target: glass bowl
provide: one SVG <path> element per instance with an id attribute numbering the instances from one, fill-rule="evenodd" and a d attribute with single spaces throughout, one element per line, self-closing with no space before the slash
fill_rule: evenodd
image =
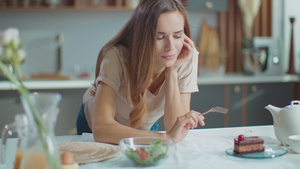
<path id="1" fill-rule="evenodd" d="M 135 164 L 141 166 L 153 166 L 157 165 L 166 160 L 169 155 L 173 152 L 174 145 L 172 140 L 167 138 L 153 137 L 130 137 L 132 138 L 127 138 L 120 140 L 119 145 L 120 148 L 123 153 L 127 158 Z"/>

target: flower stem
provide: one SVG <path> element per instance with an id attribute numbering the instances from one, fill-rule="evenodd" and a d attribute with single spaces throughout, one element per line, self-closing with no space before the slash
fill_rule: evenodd
<path id="1" fill-rule="evenodd" d="M 19 82 L 15 79 L 13 74 L 11 73 L 7 67 L 6 63 L 5 65 L 0 59 L 0 68 L 9 80 L 17 86 L 19 86 Z"/>

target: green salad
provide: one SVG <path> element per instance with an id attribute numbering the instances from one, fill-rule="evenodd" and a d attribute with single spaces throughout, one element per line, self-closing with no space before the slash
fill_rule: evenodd
<path id="1" fill-rule="evenodd" d="M 157 139 L 152 141 L 151 140 L 150 147 L 146 147 L 136 148 L 135 150 L 131 149 L 126 151 L 126 155 L 137 164 L 139 165 L 146 166 L 156 165 L 160 160 L 165 158 L 167 154 L 168 148 L 167 146 L 163 145 L 162 146 L 161 139 Z"/>

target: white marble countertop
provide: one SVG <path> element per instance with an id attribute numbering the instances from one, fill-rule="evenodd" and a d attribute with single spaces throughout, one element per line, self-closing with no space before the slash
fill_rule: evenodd
<path id="1" fill-rule="evenodd" d="M 93 82 L 93 80 L 91 79 L 81 79 L 77 80 L 78 79 L 74 80 L 30 80 L 24 81 L 24 85 L 29 89 L 41 90 L 46 89 L 86 89 L 90 87 Z M 8 81 L 0 81 L 0 91 L 3 90 L 15 90 L 15 85 L 14 85 Z"/>
<path id="2" fill-rule="evenodd" d="M 254 76 L 238 74 L 228 74 L 221 76 L 198 76 L 198 85 L 213 85 L 236 84 L 246 84 L 269 83 L 289 83 L 298 82 L 300 79 L 297 75 L 271 75 L 267 76 L 263 75 L 258 75 Z M 28 80 L 24 82 L 25 86 L 26 86 L 30 89 L 38 90 L 47 89 L 86 89 L 90 87 L 93 82 L 93 79 L 76 79 L 72 80 Z M 0 90 L 15 90 L 15 86 L 8 81 L 0 81 Z"/>
<path id="3" fill-rule="evenodd" d="M 286 154 L 280 157 L 265 159 L 255 159 L 241 158 L 225 154 L 226 149 L 233 147 L 233 139 L 239 135 L 251 130 L 253 132 L 246 134 L 249 136 L 259 136 L 265 140 L 265 146 L 268 145 L 281 146 L 275 136 L 272 125 L 268 125 L 266 126 L 231 127 L 223 128 L 199 129 L 191 130 L 183 141 L 175 145 L 175 151 L 166 161 L 159 165 L 151 168 L 160 169 L 190 169 L 201 168 L 218 169 L 222 168 L 227 169 L 237 168 L 252 169 L 256 168 L 273 169 L 298 169 L 300 165 L 300 154 L 296 154 L 290 151 Z M 129 160 L 121 153 L 114 158 L 101 162 L 90 163 L 79 166 L 79 169 L 87 169 L 110 168 L 118 169 L 125 168 L 129 169 L 140 168 L 129 162 Z M 12 168 L 17 144 L 17 139 L 8 139 L 7 156 L 7 168 Z M 63 142 L 86 141 L 92 140 L 91 134 L 85 134 L 81 136 L 74 135 L 68 136 L 61 136 L 55 137 L 58 143 Z"/>
<path id="4" fill-rule="evenodd" d="M 215 85 L 234 84 L 249 84 L 268 83 L 282 83 L 297 82 L 300 80 L 298 76 L 296 75 L 267 75 L 269 76 L 263 75 L 255 75 L 257 76 L 252 75 L 232 74 L 227 74 L 223 76 L 199 76 L 198 79 L 198 84 L 201 85 Z"/>

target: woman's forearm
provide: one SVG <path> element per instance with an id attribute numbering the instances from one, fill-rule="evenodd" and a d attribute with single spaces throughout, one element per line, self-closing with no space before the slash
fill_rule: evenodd
<path id="1" fill-rule="evenodd" d="M 117 144 L 121 139 L 130 137 L 147 136 L 163 137 L 167 137 L 167 135 L 163 133 L 156 132 L 136 129 L 123 125 L 114 120 L 115 112 L 115 103 L 116 105 L 115 91 L 109 86 L 101 82 L 97 89 L 95 96 L 94 103 L 98 103 L 93 105 L 93 112 L 90 117 L 91 124 L 93 133 L 95 141 L 100 142 L 110 143 Z"/>
<path id="2" fill-rule="evenodd" d="M 189 103 L 184 103 L 184 101 L 182 100 L 179 88 L 178 81 L 178 74 L 176 69 L 176 71 L 171 68 L 167 68 L 166 71 L 166 90 L 165 109 L 164 120 L 165 130 L 168 131 L 171 129 L 175 122 L 178 117 L 183 115 L 189 111 L 190 107 L 189 108 Z"/>
<path id="3" fill-rule="evenodd" d="M 117 122 L 113 122 L 115 123 L 107 123 L 104 125 L 98 125 L 94 127 L 93 128 L 93 133 L 94 139 L 96 142 L 109 143 L 114 144 L 118 144 L 121 139 L 131 137 L 168 137 L 166 133 L 154 132 L 155 131 L 142 130 L 136 129 L 126 126 L 123 125 Z"/>

